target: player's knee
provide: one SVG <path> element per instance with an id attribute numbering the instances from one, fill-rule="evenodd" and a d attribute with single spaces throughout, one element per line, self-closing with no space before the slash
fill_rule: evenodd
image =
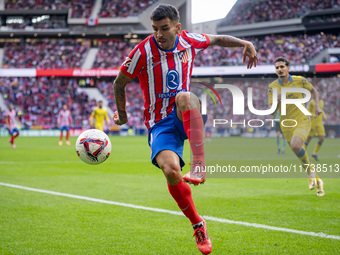
<path id="1" fill-rule="evenodd" d="M 293 152 L 297 154 L 301 151 L 302 147 L 303 146 L 294 145 L 291 146 L 293 151 L 295 151 Z"/>
<path id="2" fill-rule="evenodd" d="M 182 110 L 186 110 L 190 109 L 190 92 L 181 92 L 176 95 L 176 103 L 179 109 Z"/>
<path id="3" fill-rule="evenodd" d="M 182 111 L 188 110 L 194 108 L 199 108 L 199 101 L 198 99 L 193 93 L 189 92 L 181 92 L 176 95 L 176 104 L 178 108 Z"/>
<path id="4" fill-rule="evenodd" d="M 291 142 L 290 147 L 291 145 L 292 150 L 296 153 L 299 153 L 300 152 L 302 147 L 299 143 L 295 142 Z"/>
<path id="5" fill-rule="evenodd" d="M 165 176 L 169 183 L 174 181 L 177 182 L 177 180 L 181 179 L 181 170 L 180 166 L 177 163 L 170 161 L 166 162 L 164 162 L 160 167 L 162 170 Z"/>

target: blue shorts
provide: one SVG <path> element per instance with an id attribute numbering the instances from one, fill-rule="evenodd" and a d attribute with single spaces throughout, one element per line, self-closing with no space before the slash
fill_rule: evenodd
<path id="1" fill-rule="evenodd" d="M 19 129 L 17 128 L 13 128 L 12 130 L 8 129 L 9 134 L 12 135 L 15 133 L 19 133 Z"/>
<path id="2" fill-rule="evenodd" d="M 70 130 L 70 126 L 63 126 L 59 129 L 62 131 L 65 131 L 63 130 L 68 131 Z"/>
<path id="3" fill-rule="evenodd" d="M 176 112 L 176 106 L 175 104 L 173 111 L 164 119 L 154 125 L 148 132 L 148 142 L 151 149 L 151 158 L 152 162 L 155 166 L 159 167 L 155 159 L 156 155 L 160 152 L 164 150 L 170 150 L 174 152 L 179 156 L 180 161 L 180 165 L 182 168 L 185 164 L 182 158 L 183 154 L 184 141 L 188 138 L 184 130 L 183 123 L 182 121 L 178 119 Z"/>

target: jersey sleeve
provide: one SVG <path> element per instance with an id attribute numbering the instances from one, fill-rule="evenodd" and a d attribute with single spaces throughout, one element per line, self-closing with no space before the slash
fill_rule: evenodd
<path id="1" fill-rule="evenodd" d="M 143 66 L 142 53 L 139 47 L 138 46 L 140 45 L 137 45 L 130 53 L 121 66 L 120 70 L 125 74 L 131 78 L 133 79 L 137 77 L 137 76 L 140 72 Z"/>
<path id="2" fill-rule="evenodd" d="M 192 33 L 187 32 L 189 31 L 183 30 L 182 33 L 183 38 L 188 42 L 195 48 L 196 52 L 206 49 L 210 44 L 210 40 L 208 36 L 206 34 Z"/>
<path id="3" fill-rule="evenodd" d="M 313 86 L 306 78 L 302 77 L 301 81 L 302 83 L 302 87 L 310 91 L 312 91 L 313 87 Z"/>

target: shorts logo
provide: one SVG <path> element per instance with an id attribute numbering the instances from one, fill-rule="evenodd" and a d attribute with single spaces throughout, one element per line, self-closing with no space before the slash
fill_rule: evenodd
<path id="1" fill-rule="evenodd" d="M 176 70 L 172 69 L 173 70 L 169 70 L 166 77 L 167 77 L 166 83 L 167 87 L 171 90 L 176 90 L 178 88 L 179 84 L 179 74 Z"/>

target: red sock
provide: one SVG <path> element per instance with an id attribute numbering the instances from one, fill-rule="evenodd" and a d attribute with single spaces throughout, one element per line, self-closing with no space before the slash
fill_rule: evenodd
<path id="1" fill-rule="evenodd" d="M 204 156 L 204 125 L 202 117 L 200 112 L 198 108 L 192 108 L 194 109 L 187 110 L 183 112 L 182 111 L 183 123 L 184 129 L 188 137 L 190 145 L 193 155 L 193 161 L 200 161 L 204 163 L 205 163 Z"/>
<path id="2" fill-rule="evenodd" d="M 19 132 L 18 132 L 13 136 L 12 137 L 12 145 L 14 143 L 14 139 L 19 136 Z"/>
<path id="3" fill-rule="evenodd" d="M 69 139 L 69 131 L 66 131 L 66 141 L 70 140 Z"/>
<path id="4" fill-rule="evenodd" d="M 14 136 L 12 135 L 11 134 L 10 143 L 13 144 L 14 140 Z"/>
<path id="5" fill-rule="evenodd" d="M 172 186 L 168 184 L 168 188 L 170 193 L 177 203 L 179 207 L 187 218 L 189 218 L 189 219 L 193 225 L 198 223 L 202 221 L 203 220 L 199 215 L 197 211 L 191 195 L 191 191 L 190 187 L 188 183 L 185 183 L 181 181 L 177 184 L 178 185 Z"/>
<path id="6" fill-rule="evenodd" d="M 63 131 L 61 131 L 60 136 L 60 141 L 62 141 L 63 137 Z"/>

